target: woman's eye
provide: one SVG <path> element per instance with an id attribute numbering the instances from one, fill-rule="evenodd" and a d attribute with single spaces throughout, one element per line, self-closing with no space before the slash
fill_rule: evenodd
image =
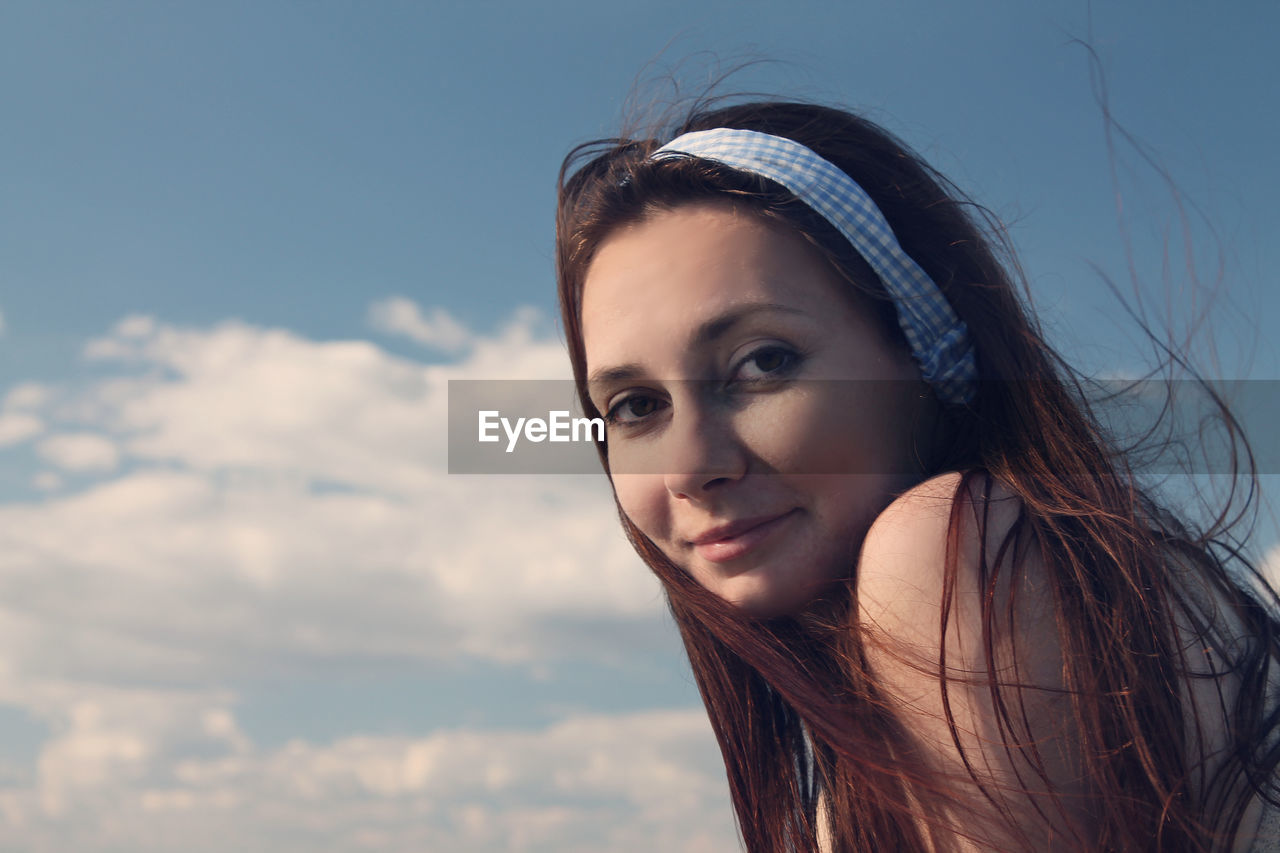
<path id="1" fill-rule="evenodd" d="M 743 360 L 735 372 L 734 379 L 740 381 L 779 378 L 779 375 L 795 365 L 798 357 L 792 350 L 778 346 L 768 346 L 754 351 Z"/>
<path id="2" fill-rule="evenodd" d="M 654 397 L 642 394 L 632 394 L 615 403 L 607 413 L 606 418 L 607 423 L 635 423 L 651 415 L 661 407 L 661 401 Z"/>

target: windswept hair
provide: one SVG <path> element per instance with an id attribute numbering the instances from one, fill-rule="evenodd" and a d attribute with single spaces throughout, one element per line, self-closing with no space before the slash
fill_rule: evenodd
<path id="1" fill-rule="evenodd" d="M 983 548 L 978 567 L 986 681 L 1003 749 L 1030 770 L 1020 789 L 1036 790 L 1030 820 L 1045 820 L 1071 849 L 1229 850 L 1247 805 L 1257 793 L 1278 805 L 1271 781 L 1280 758 L 1278 697 L 1269 694 L 1280 649 L 1274 594 L 1236 545 L 1227 511 L 1194 529 L 1142 489 L 1128 454 L 1094 416 L 1084 382 L 1049 345 L 1022 297 L 1017 268 L 990 217 L 885 130 L 850 112 L 803 103 L 700 104 L 680 123 L 648 138 L 602 140 L 576 147 L 561 169 L 557 213 L 557 275 L 563 321 L 581 403 L 588 417 L 601 416 L 587 393 L 581 307 L 585 276 L 598 248 L 617 229 L 689 203 L 725 200 L 801 233 L 871 303 L 886 334 L 900 338 L 892 302 L 864 262 L 828 223 L 776 183 L 694 158 L 649 160 L 660 144 L 684 132 L 722 127 L 750 129 L 797 140 L 842 169 L 873 197 L 906 252 L 925 270 L 969 329 L 979 364 L 978 392 L 970 404 L 944 408 L 938 447 L 926 473 L 964 472 L 951 511 L 941 606 L 940 649 L 956 606 L 957 551 L 962 524 L 977 524 L 977 542 L 987 542 L 987 501 L 995 488 L 1020 498 L 1018 515 L 995 545 Z M 832 850 L 950 850 L 966 835 L 963 818 L 976 793 L 1000 827 L 973 833 L 970 840 L 1026 848 L 1027 811 L 1016 811 L 964 746 L 948 701 L 953 677 L 936 667 L 947 723 L 968 778 L 941 773 L 916 743 L 867 664 L 875 633 L 858 621 L 855 570 L 799 616 L 770 619 L 743 616 L 675 565 L 620 511 L 629 539 L 663 584 L 723 755 L 740 832 L 751 851 L 811 851 L 825 835 Z M 1017 639 L 1012 610 L 993 591 L 1006 587 L 1027 552 L 1041 555 L 1062 662 L 1063 718 L 1073 733 L 1074 763 L 1086 793 L 1069 795 L 1053 786 L 1029 719 L 1028 689 L 996 650 Z M 1214 396 L 1242 477 L 1254 476 L 1252 456 L 1225 403 Z M 1221 754 L 1210 755 L 1208 731 L 1220 720 L 1228 733 Z M 1212 708 L 1190 700 L 1209 686 Z M 607 445 L 598 448 L 608 469 Z"/>

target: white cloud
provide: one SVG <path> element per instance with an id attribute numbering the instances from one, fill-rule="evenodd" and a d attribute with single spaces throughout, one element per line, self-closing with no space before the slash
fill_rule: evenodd
<path id="1" fill-rule="evenodd" d="M 138 472 L 84 491 L 29 506 L 0 506 L 0 614 L 0 639 L 38 671 L 93 678 L 216 678 L 228 672 L 296 668 L 336 659 L 357 670 L 362 659 L 448 660 L 463 656 L 510 661 L 533 661 L 548 653 L 617 657 L 628 625 L 664 632 L 656 585 L 621 540 L 606 493 L 554 494 L 520 482 L 490 483 L 488 478 L 411 500 L 339 492 L 316 494 L 293 482 L 219 481 L 190 472 Z M 583 642 L 587 624 L 601 620 L 615 623 L 618 632 Z"/>
<path id="2" fill-rule="evenodd" d="M 65 471 L 80 472 L 94 472 L 111 471 L 119 465 L 120 455 L 115 444 L 101 435 L 90 433 L 62 433 L 49 436 L 37 444 L 37 452 L 41 458 Z"/>
<path id="3" fill-rule="evenodd" d="M 0 408 L 6 411 L 16 411 L 39 408 L 48 404 L 52 396 L 52 390 L 47 386 L 39 383 L 27 382 L 15 386 L 6 393 Z"/>
<path id="4" fill-rule="evenodd" d="M 57 427 L 36 449 L 63 470 L 99 470 L 97 482 L 67 487 L 53 470 L 34 475 L 41 498 L 0 504 L 0 704 L 27 709 L 51 730 L 33 764 L 1 767 L 0 820 L 29 849 L 388 850 L 650 850 L 721 850 L 733 836 L 718 761 L 700 713 L 568 720 L 538 732 L 455 730 L 416 738 L 358 737 L 258 751 L 237 725 L 230 682 L 318 673 L 335 680 L 389 661 L 513 661 L 533 671 L 587 657 L 622 665 L 671 632 L 656 583 L 624 543 L 604 477 L 450 477 L 445 462 L 447 380 L 463 378 L 556 378 L 568 375 L 563 351 L 538 315 L 521 311 L 495 335 L 469 337 L 456 363 L 424 366 L 362 341 L 319 342 L 282 330 L 229 322 L 209 329 L 176 328 L 146 317 L 128 318 L 85 350 L 109 375 L 74 386 L 21 384 L 7 394 L 0 423 L 15 444 Z"/>
<path id="5" fill-rule="evenodd" d="M 0 449 L 23 442 L 37 435 L 43 431 L 44 425 L 41 419 L 33 415 L 19 412 L 0 413 Z"/>
<path id="6" fill-rule="evenodd" d="M 469 340 L 469 357 L 453 365 L 426 365 L 395 357 L 366 341 L 313 342 L 284 331 L 228 322 L 208 331 L 136 323 L 88 346 L 96 358 L 150 367 L 154 370 L 100 384 L 78 403 L 82 416 L 126 436 L 128 452 L 140 457 L 175 462 L 198 469 L 238 468 L 292 475 L 384 491 L 411 492 L 440 487 L 428 475 L 446 470 L 447 383 L 451 379 L 499 378 L 504 379 L 567 378 L 567 359 L 559 342 L 538 335 L 539 316 L 522 311 L 494 337 Z"/>
<path id="7" fill-rule="evenodd" d="M 736 838 L 718 751 L 702 710 L 656 711 L 619 715 L 578 715 L 537 730 L 453 728 L 418 736 L 350 736 L 323 745 L 296 740 L 270 751 L 259 750 L 245 737 L 225 699 L 212 694 L 181 695 L 156 691 L 125 694 L 107 689 L 73 691 L 55 684 L 36 691 L 38 697 L 64 707 L 29 779 L 0 790 L 0 807 L 12 842 L 44 841 L 44 849 L 168 851 L 274 850 L 487 851 L 705 851 L 734 849 Z"/>
<path id="8" fill-rule="evenodd" d="M 416 303 L 404 297 L 391 297 L 373 304 L 368 311 L 368 321 L 373 328 L 387 334 L 404 336 L 418 343 L 449 353 L 457 353 L 464 350 L 472 338 L 469 332 L 444 309 L 437 307 L 425 315 Z"/>
<path id="9" fill-rule="evenodd" d="M 118 337 L 128 339 L 143 339 L 153 335 L 157 327 L 157 322 L 155 318 L 149 315 L 131 315 L 122 319 L 114 328 L 114 334 Z"/>
<path id="10" fill-rule="evenodd" d="M 450 378 L 564 376 L 563 347 L 539 333 L 540 319 L 526 311 L 492 337 L 471 340 L 465 360 L 432 367 L 392 356 L 366 341 L 315 342 L 283 330 L 229 323 L 205 330 L 176 328 L 139 317 L 122 322 L 95 349 L 121 364 L 118 373 L 77 391 L 47 392 L 43 413 L 77 421 L 81 432 L 55 435 L 38 445 L 42 456 L 67 470 L 108 469 L 121 450 L 131 466 L 92 486 L 32 503 L 0 504 L 0 610 L 12 616 L 0 635 L 36 672 L 83 678 L 215 678 L 235 669 L 308 666 L 307 661 L 387 659 L 449 660 L 462 656 L 535 664 L 546 653 L 625 658 L 627 632 L 666 632 L 658 586 L 624 543 L 604 478 L 452 477 L 445 473 L 447 382 Z M 616 624 L 615 637 L 587 637 L 588 624 Z"/>
<path id="11" fill-rule="evenodd" d="M 32 477 L 32 485 L 38 490 L 47 492 L 59 489 L 63 486 L 63 478 L 56 473 L 51 471 L 41 471 Z"/>

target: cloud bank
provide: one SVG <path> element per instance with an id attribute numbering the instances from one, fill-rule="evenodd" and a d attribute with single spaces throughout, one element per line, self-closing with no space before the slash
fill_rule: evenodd
<path id="1" fill-rule="evenodd" d="M 494 664 L 530 671 L 584 662 L 624 668 L 669 627 L 656 583 L 629 551 L 603 477 L 450 477 L 445 470 L 446 391 L 449 379 L 564 377 L 564 350 L 539 316 L 525 310 L 492 335 L 470 333 L 446 315 L 398 298 L 370 308 L 371 325 L 456 355 L 448 364 L 426 364 L 391 354 L 370 340 L 314 341 L 287 330 L 229 322 L 209 328 L 180 328 L 146 316 L 128 317 L 83 350 L 97 378 L 64 385 L 25 383 L 8 390 L 0 407 L 0 447 L 33 467 L 31 495 L 0 504 L 0 705 L 25 715 L 47 735 L 26 753 L 0 745 L 0 849 L 541 850 L 722 850 L 735 839 L 719 761 L 700 709 L 602 714 L 566 710 L 554 723 L 512 728 L 461 727 L 396 735 L 356 731 L 329 741 L 259 745 L 241 728 L 238 685 L 246 681 L 354 675 L 372 667 Z"/>

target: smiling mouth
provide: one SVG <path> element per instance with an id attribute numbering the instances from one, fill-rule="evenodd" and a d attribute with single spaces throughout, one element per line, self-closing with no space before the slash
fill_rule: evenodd
<path id="1" fill-rule="evenodd" d="M 692 540 L 695 553 L 701 558 L 710 562 L 721 563 L 737 559 L 754 550 L 769 538 L 797 512 L 793 509 L 776 516 L 747 520 L 717 528 Z"/>

